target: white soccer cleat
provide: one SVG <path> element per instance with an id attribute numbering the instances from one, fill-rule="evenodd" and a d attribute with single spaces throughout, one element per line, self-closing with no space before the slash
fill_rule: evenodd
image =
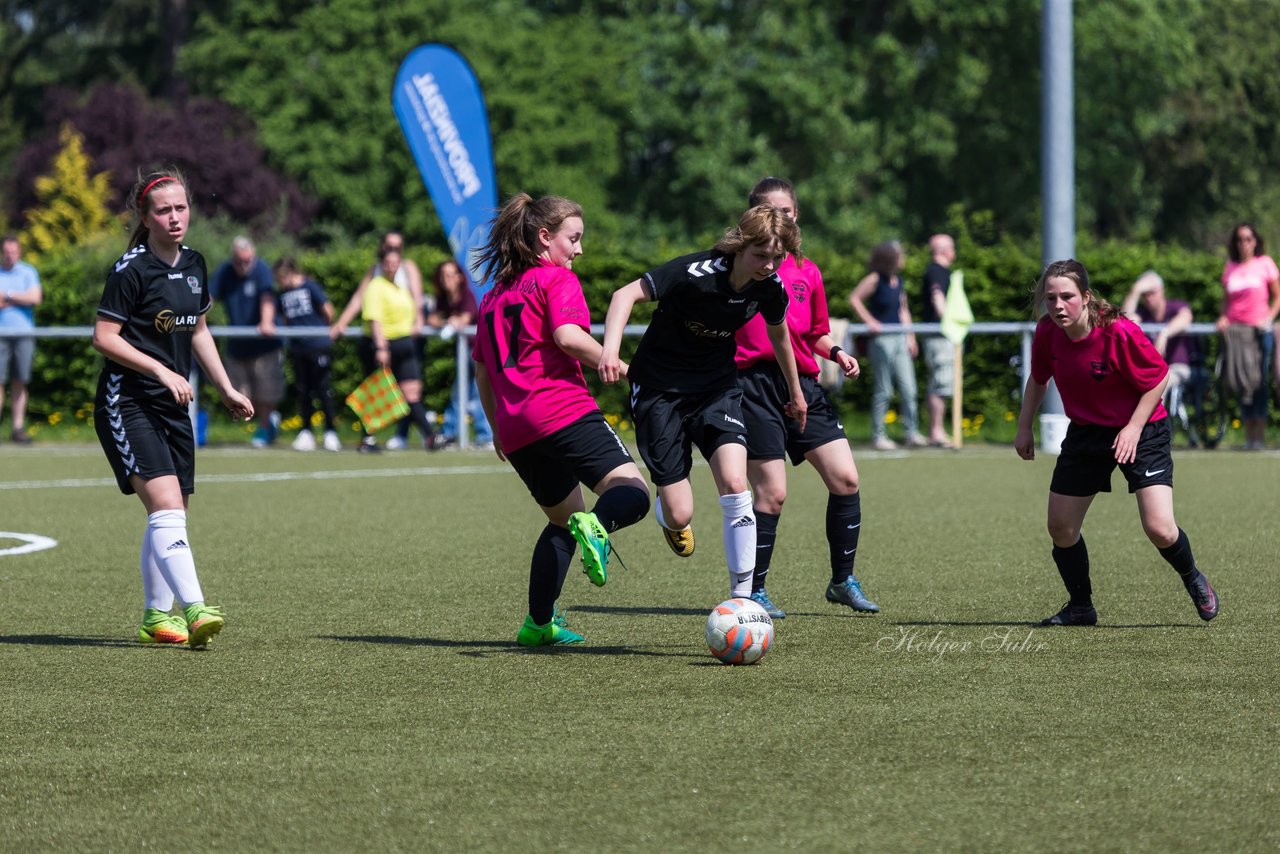
<path id="1" fill-rule="evenodd" d="M 313 433 L 309 430 L 301 430 L 292 444 L 293 449 L 299 451 L 314 451 L 316 448 L 316 442 Z"/>
<path id="2" fill-rule="evenodd" d="M 324 450 L 332 452 L 338 452 L 342 450 L 342 445 L 338 435 L 335 431 L 327 431 L 323 437 L 323 446 Z"/>

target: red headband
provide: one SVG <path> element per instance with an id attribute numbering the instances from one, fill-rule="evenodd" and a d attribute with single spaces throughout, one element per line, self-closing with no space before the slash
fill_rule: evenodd
<path id="1" fill-rule="evenodd" d="M 176 181 L 177 179 L 171 176 L 162 176 L 149 183 L 142 191 L 139 197 L 139 205 L 144 200 L 148 192 L 158 184 L 167 181 Z"/>

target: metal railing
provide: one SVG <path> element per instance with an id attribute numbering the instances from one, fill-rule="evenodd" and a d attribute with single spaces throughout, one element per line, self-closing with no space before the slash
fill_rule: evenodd
<path id="1" fill-rule="evenodd" d="M 1020 339 L 1020 390 L 1024 388 L 1030 371 L 1031 345 L 1036 322 L 1032 321 L 1013 322 L 974 322 L 968 329 L 969 335 L 1017 335 Z M 92 338 L 93 327 L 85 326 L 68 327 L 38 327 L 32 330 L 0 329 L 0 338 Z M 455 371 L 454 401 L 459 421 L 458 447 L 465 449 L 471 444 L 464 425 L 471 395 L 465 371 Z M 277 327 L 275 337 L 281 339 L 329 337 L 327 327 L 293 328 L 283 326 Z M 231 326 L 210 326 L 214 338 L 265 338 L 253 327 Z M 919 323 L 911 326 L 882 325 L 879 334 L 897 334 L 912 332 L 923 335 L 940 333 L 940 324 Z M 468 340 L 478 328 L 469 326 L 454 337 L 456 364 L 464 364 L 471 356 Z M 852 351 L 854 338 L 875 336 L 864 323 L 849 323 L 843 337 L 842 348 Z M 1183 334 L 1198 336 L 1217 335 L 1217 329 L 1213 323 L 1192 323 Z M 626 337 L 639 337 L 648 328 L 644 324 L 628 324 L 623 331 Z M 365 334 L 361 329 L 348 330 L 339 340 L 363 338 Z M 1146 323 L 1141 325 L 1145 333 L 1154 334 L 1165 324 Z M 189 408 L 194 425 L 197 418 L 198 390 Z M 604 324 L 592 324 L 591 333 L 598 337 L 603 336 Z M 424 337 L 440 337 L 439 329 L 428 328 L 423 330 Z M 199 386 L 197 372 L 193 367 L 191 379 L 193 387 Z"/>

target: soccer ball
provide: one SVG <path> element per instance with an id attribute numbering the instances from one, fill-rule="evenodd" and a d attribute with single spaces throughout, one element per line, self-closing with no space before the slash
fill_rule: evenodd
<path id="1" fill-rule="evenodd" d="M 705 628 L 706 639 L 711 654 L 725 664 L 752 664 L 760 660 L 771 646 L 773 639 L 773 628 L 772 619 L 758 603 L 746 598 L 733 598 L 720 603 L 708 616 Z"/>

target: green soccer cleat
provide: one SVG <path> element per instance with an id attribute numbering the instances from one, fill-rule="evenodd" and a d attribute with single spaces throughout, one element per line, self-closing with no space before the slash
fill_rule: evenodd
<path id="1" fill-rule="evenodd" d="M 224 616 L 218 608 L 199 603 L 184 606 L 183 610 L 188 634 L 187 642 L 191 648 L 202 648 L 207 645 L 210 639 L 222 630 L 224 623 Z"/>
<path id="2" fill-rule="evenodd" d="M 182 616 L 168 613 L 155 608 L 147 608 L 144 613 L 144 617 L 138 632 L 138 642 L 149 644 L 184 644 L 188 642 L 188 630 L 186 621 Z"/>
<path id="3" fill-rule="evenodd" d="M 584 644 L 584 637 L 570 630 L 566 626 L 563 611 L 545 625 L 539 625 L 533 622 L 532 616 L 527 615 L 517 635 L 517 643 L 522 646 L 531 647 L 551 645 L 555 646 Z"/>
<path id="4" fill-rule="evenodd" d="M 569 531 L 581 547 L 583 571 L 594 586 L 605 586 L 607 579 L 607 567 L 610 550 L 609 535 L 594 513 L 578 512 L 570 516 L 568 522 Z"/>

